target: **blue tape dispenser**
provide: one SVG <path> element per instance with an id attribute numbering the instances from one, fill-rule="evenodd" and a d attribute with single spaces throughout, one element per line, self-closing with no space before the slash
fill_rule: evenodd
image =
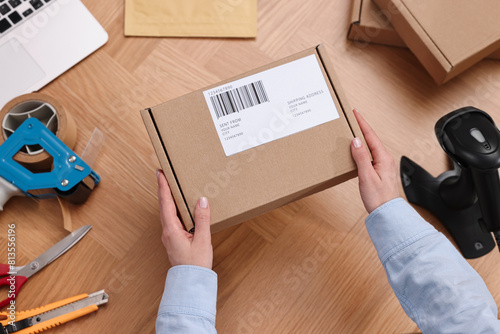
<path id="1" fill-rule="evenodd" d="M 100 177 L 89 166 L 38 120 L 34 118 L 27 118 L 0 147 L 0 211 L 4 205 L 12 196 L 23 195 L 40 199 L 58 195 L 73 203 L 82 203 L 86 201 L 92 191 L 100 181 Z M 40 145 L 53 159 L 53 167 L 51 171 L 38 173 L 30 171 L 14 160 L 14 156 L 26 145 Z"/>

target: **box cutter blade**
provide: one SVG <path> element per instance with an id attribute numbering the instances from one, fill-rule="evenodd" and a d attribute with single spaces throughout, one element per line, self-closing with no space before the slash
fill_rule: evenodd
<path id="1" fill-rule="evenodd" d="M 103 289 L 99 291 L 91 294 L 83 294 L 53 303 L 47 305 L 42 307 L 27 311 L 16 313 L 15 319 L 16 321 L 12 323 L 6 312 L 0 313 L 0 316 L 7 317 L 7 320 L 0 321 L 0 334 L 8 334 L 12 333 L 21 334 L 38 333 L 70 321 L 82 316 L 93 312 L 97 310 L 99 306 L 107 303 L 109 297 Z"/>

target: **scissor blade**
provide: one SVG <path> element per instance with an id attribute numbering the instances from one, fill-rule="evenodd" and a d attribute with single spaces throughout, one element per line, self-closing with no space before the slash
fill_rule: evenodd
<path id="1" fill-rule="evenodd" d="M 79 241 L 83 238 L 83 236 L 93 227 L 90 225 L 86 225 L 73 232 L 57 243 L 44 253 L 40 256 L 24 267 L 16 274 L 20 276 L 24 276 L 28 278 L 52 262 L 71 248 Z"/>

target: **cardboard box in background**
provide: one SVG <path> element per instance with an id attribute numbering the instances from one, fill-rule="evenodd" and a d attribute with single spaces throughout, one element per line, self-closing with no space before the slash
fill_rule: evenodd
<path id="1" fill-rule="evenodd" d="M 371 43 L 402 47 L 406 47 L 406 45 L 392 26 L 390 22 L 379 7 L 371 0 L 352 0 L 351 14 L 349 23 L 348 38 L 353 41 L 364 44 Z"/>
<path id="2" fill-rule="evenodd" d="M 140 111 L 162 167 L 169 183 L 181 217 L 187 230 L 193 227 L 194 208 L 200 196 L 208 197 L 211 209 L 212 233 L 234 225 L 301 198 L 333 186 L 356 176 L 356 167 L 350 153 L 350 145 L 353 138 L 362 136 L 350 107 L 344 96 L 324 48 L 318 46 L 252 71 L 146 110 Z"/>
<path id="3" fill-rule="evenodd" d="M 396 31 L 438 84 L 444 83 L 467 69 L 479 61 L 500 48 L 500 22 L 497 17 L 500 10 L 500 2 L 493 0 L 485 0 L 480 2 L 464 0 L 443 0 L 439 1 L 427 0 L 373 0 L 382 9 L 390 13 L 390 20 Z"/>
<path id="4" fill-rule="evenodd" d="M 392 12 L 386 9 L 382 10 L 375 4 L 374 0 L 353 0 L 351 10 L 351 14 L 350 25 L 348 33 L 348 38 L 356 42 L 363 43 L 371 43 L 382 44 L 391 46 L 406 47 L 405 43 L 385 16 L 386 14 L 392 20 Z M 432 8 L 426 9 L 426 16 L 432 16 L 440 25 L 443 22 L 438 14 L 432 14 Z M 485 58 L 492 59 L 500 59 L 500 49 L 497 49 L 490 54 Z M 430 1 L 423 1 L 424 5 Z M 490 27 L 494 31 L 494 26 Z M 397 14 L 399 11 L 393 11 Z M 458 2 L 456 6 L 460 5 Z"/>

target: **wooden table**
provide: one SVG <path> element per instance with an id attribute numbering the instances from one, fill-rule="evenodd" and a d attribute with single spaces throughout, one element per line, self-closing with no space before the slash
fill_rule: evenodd
<path id="1" fill-rule="evenodd" d="M 94 167 L 103 180 L 84 205 L 70 205 L 74 228 L 91 223 L 94 228 L 80 243 L 29 281 L 19 296 L 17 306 L 19 310 L 32 308 L 81 293 L 105 289 L 110 295 L 109 303 L 97 312 L 56 329 L 50 333 L 152 333 L 169 263 L 161 241 L 155 170 L 159 165 L 138 111 L 321 43 L 325 44 L 350 103 L 363 113 L 398 162 L 402 154 L 408 156 L 437 176 L 447 168 L 447 160 L 433 133 L 434 124 L 443 115 L 459 107 L 472 105 L 484 110 L 500 123 L 500 61 L 486 60 L 439 88 L 407 49 L 354 43 L 346 40 L 350 0 L 271 0 L 258 2 L 258 35 L 257 39 L 131 38 L 123 36 L 124 0 L 83 0 L 109 34 L 109 41 L 105 46 L 41 90 L 59 100 L 77 121 L 79 133 L 75 152 L 80 155 L 95 127 L 101 128 L 106 137 L 105 145 Z M 417 326 L 406 316 L 393 293 L 364 226 L 365 213 L 355 179 L 214 235 L 214 269 L 219 275 L 217 326 L 219 333 L 400 333 L 418 332 Z M 34 258 L 66 235 L 57 200 L 33 201 L 26 198 L 14 198 L 0 215 L 1 261 L 6 261 L 7 224 L 16 224 L 18 265 Z M 496 300 L 500 301 L 500 255 L 495 251 L 469 263 L 482 275 Z M 426 209 L 416 209 L 441 231 L 443 226 Z"/>

